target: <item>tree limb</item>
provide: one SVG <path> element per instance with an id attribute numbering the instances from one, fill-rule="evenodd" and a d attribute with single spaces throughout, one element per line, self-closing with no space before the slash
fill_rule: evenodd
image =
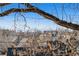
<path id="1" fill-rule="evenodd" d="M 61 26 L 63 26 L 67 28 L 69 28 L 75 30 L 79 30 L 79 25 L 71 23 L 69 23 L 66 21 L 61 20 L 58 18 L 52 15 L 41 10 L 33 6 L 32 7 L 30 3 L 28 6 L 29 8 L 27 9 L 18 9 L 14 8 L 1 13 L 0 12 L 0 17 L 10 14 L 16 12 L 33 12 L 38 14 L 44 17 L 45 18 L 53 21 L 57 24 Z M 29 6 L 30 6 L 31 7 L 29 7 Z"/>
<path id="2" fill-rule="evenodd" d="M 34 10 L 34 8 L 23 9 L 13 8 L 11 9 L 10 9 L 1 13 L 0 12 L 0 17 L 5 16 L 12 13 L 17 12 L 33 12 Z"/>
<path id="3" fill-rule="evenodd" d="M 3 6 L 5 6 L 10 4 L 12 3 L 0 3 L 0 7 Z"/>

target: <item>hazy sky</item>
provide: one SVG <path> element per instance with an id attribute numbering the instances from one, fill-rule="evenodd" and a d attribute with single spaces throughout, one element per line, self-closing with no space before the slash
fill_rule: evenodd
<path id="1" fill-rule="evenodd" d="M 78 6 L 79 4 L 63 4 L 59 3 L 61 4 L 54 3 L 56 4 L 51 3 L 53 4 L 49 3 L 45 3 L 41 4 L 40 3 L 38 4 L 31 4 L 34 5 L 36 7 L 37 7 L 42 10 L 53 15 L 54 15 L 59 18 L 69 22 L 72 21 L 74 23 L 78 23 L 79 22 L 78 18 L 79 20 L 79 15 L 78 17 L 79 13 L 78 11 L 79 7 Z M 28 26 L 32 29 L 47 30 L 55 29 L 59 27 L 60 26 L 54 23 L 54 22 L 44 18 L 41 16 L 35 13 L 34 13 L 28 12 L 30 13 L 22 13 L 23 17 L 24 15 L 27 21 L 27 27 Z M 16 19 L 20 20 L 16 22 L 16 23 L 17 27 L 16 25 L 17 29 L 22 30 L 23 30 L 24 25 L 25 21 L 24 23 L 24 18 L 20 15 L 18 14 L 20 13 L 16 13 L 17 15 L 15 18 L 15 13 L 11 13 L 13 14 L 6 15 L 8 16 L 0 17 L 0 27 L 3 28 L 8 29 L 6 28 L 10 29 L 14 29 L 14 22 L 12 22 Z M 0 7 L 0 13 L 6 10 L 13 8 L 19 8 L 18 6 L 20 6 L 20 8 L 26 8 L 28 8 L 26 6 L 19 4 L 14 3 L 14 4 L 9 5 L 2 7 Z M 27 29 L 29 27 L 25 28 Z"/>

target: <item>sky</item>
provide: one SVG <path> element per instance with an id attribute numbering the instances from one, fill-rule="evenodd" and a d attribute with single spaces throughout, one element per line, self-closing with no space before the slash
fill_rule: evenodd
<path id="1" fill-rule="evenodd" d="M 30 30 L 36 29 L 44 31 L 42 30 L 54 30 L 58 28 L 60 28 L 62 27 L 58 25 L 53 22 L 53 21 L 46 19 L 38 14 L 30 12 L 28 13 L 24 12 L 26 13 L 21 13 L 23 16 L 20 15 L 20 14 L 16 12 L 16 13 L 13 13 L 3 17 L 0 17 L 0 28 L 6 29 L 10 29 L 13 30 L 14 28 L 14 20 L 16 20 L 16 24 L 15 27 L 16 25 L 16 30 L 20 31 L 19 30 L 25 31 L 23 30 L 25 29 L 23 29 L 25 24 L 24 19 L 23 17 L 24 16 L 26 20 L 27 21 L 27 25 L 26 30 L 28 30 L 30 26 Z M 79 16 L 79 11 L 78 13 L 79 9 L 78 11 L 79 7 L 78 6 L 79 4 L 72 4 L 74 3 L 70 4 L 66 3 L 67 4 L 57 3 L 52 4 L 54 3 L 34 3 L 36 4 L 33 3 L 32 5 L 44 11 L 57 17 L 61 19 L 62 20 L 66 20 L 64 21 L 76 23 L 78 24 L 79 20 L 78 21 L 79 17 L 78 14 Z M 27 7 L 21 4 L 15 3 L 13 3 L 13 4 L 2 7 L 0 7 L 0 13 L 12 8 L 27 8 Z M 16 14 L 16 16 L 14 15 Z"/>

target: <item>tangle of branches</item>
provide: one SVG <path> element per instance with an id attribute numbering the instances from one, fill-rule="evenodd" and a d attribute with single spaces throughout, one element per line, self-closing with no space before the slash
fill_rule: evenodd
<path id="1" fill-rule="evenodd" d="M 67 28 L 69 28 L 75 30 L 79 30 L 79 25 L 77 24 L 69 23 L 66 21 L 60 20 L 59 18 L 52 15 L 39 9 L 35 7 L 30 4 L 26 3 L 28 4 L 23 4 L 29 8 L 21 9 L 15 8 L 5 11 L 1 13 L 0 12 L 0 17 L 10 14 L 16 12 L 31 12 L 36 13 L 44 17 L 45 18 L 53 21 L 57 24 L 61 26 L 63 26 Z M 9 4 L 1 4 L 1 6 L 7 5 Z"/>

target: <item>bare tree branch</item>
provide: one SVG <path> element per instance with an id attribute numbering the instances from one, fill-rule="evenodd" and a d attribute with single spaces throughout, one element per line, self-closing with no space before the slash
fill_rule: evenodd
<path id="1" fill-rule="evenodd" d="M 61 20 L 58 18 L 50 14 L 39 9 L 35 7 L 30 4 L 29 3 L 28 6 L 27 5 L 27 4 L 25 4 L 28 8 L 29 7 L 28 9 L 18 9 L 14 8 L 6 11 L 2 13 L 0 13 L 0 17 L 3 16 L 16 12 L 33 12 L 38 14 L 44 17 L 45 18 L 53 21 L 57 24 L 61 26 L 63 26 L 67 28 L 69 28 L 75 30 L 79 30 L 79 25 L 71 23 L 69 23 L 66 21 Z"/>
<path id="2" fill-rule="evenodd" d="M 12 13 L 17 12 L 30 12 L 34 11 L 34 8 L 25 9 L 21 9 L 13 8 L 12 9 L 5 11 L 1 13 L 0 12 L 0 17 L 5 16 Z"/>
<path id="3" fill-rule="evenodd" d="M 57 24 L 61 26 L 63 26 L 67 28 L 69 28 L 75 30 L 79 30 L 79 25 L 71 23 L 69 23 L 66 21 L 61 20 L 58 18 L 54 16 L 43 11 L 35 7 L 28 3 L 29 4 L 25 4 L 23 5 L 28 5 L 28 7 L 32 7 L 36 9 L 37 11 L 35 12 L 46 18 L 53 21 Z"/>
<path id="4" fill-rule="evenodd" d="M 10 4 L 12 3 L 0 3 L 0 7 L 3 6 L 5 6 Z"/>

